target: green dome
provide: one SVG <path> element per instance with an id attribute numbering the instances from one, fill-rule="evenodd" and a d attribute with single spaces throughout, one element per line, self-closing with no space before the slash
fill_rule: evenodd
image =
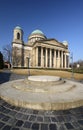
<path id="1" fill-rule="evenodd" d="M 19 26 L 16 26 L 15 29 L 19 29 L 21 30 L 23 29 Z"/>
<path id="2" fill-rule="evenodd" d="M 34 30 L 31 34 L 40 34 L 44 35 L 42 31 L 37 29 L 38 30 Z"/>

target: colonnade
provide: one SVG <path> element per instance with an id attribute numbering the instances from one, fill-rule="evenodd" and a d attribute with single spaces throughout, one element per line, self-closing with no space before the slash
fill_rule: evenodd
<path id="1" fill-rule="evenodd" d="M 43 67 L 48 68 L 46 67 L 55 68 L 69 68 L 69 57 L 68 53 L 64 52 L 66 51 L 61 50 L 48 48 L 42 47 L 36 47 L 36 57 L 34 58 L 36 58 L 35 62 L 36 60 L 35 65 L 37 67 L 41 67 L 45 68 Z"/>

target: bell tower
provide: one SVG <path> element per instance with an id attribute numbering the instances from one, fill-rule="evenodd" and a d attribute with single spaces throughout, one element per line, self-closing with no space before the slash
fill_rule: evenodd
<path id="1" fill-rule="evenodd" d="M 22 31 L 21 27 L 17 26 L 17 28 L 16 26 L 13 32 L 13 36 L 12 47 L 12 66 L 15 67 L 22 67 L 24 62 L 24 48 L 23 35 L 23 29 Z"/>
<path id="2" fill-rule="evenodd" d="M 21 43 L 22 45 L 23 41 L 23 30 L 20 28 L 22 27 L 16 26 L 14 30 L 13 37 L 13 42 L 19 43 L 20 44 Z"/>

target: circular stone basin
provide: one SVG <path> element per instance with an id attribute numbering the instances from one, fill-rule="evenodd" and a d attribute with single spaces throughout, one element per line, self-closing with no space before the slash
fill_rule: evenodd
<path id="1" fill-rule="evenodd" d="M 73 89 L 77 86 L 75 85 L 74 85 L 71 83 L 67 81 L 61 80 L 62 79 L 58 80 L 53 80 L 53 82 L 50 78 L 50 81 L 46 81 L 42 82 L 41 79 L 39 82 L 39 79 L 37 83 L 37 76 L 34 81 L 33 81 L 31 77 L 30 76 L 31 80 L 27 79 L 21 81 L 15 82 L 16 83 L 12 84 L 12 88 L 13 87 L 21 91 L 29 92 L 38 93 L 47 93 L 52 94 L 53 93 L 54 94 L 59 93 L 63 93 L 68 91 L 72 91 L 70 90 Z M 42 78 L 42 77 L 45 78 L 43 76 L 39 78 L 43 79 Z"/>
<path id="2" fill-rule="evenodd" d="M 52 76 L 29 76 L 28 79 L 30 81 L 34 81 L 47 82 L 59 81 L 61 78 L 60 77 Z"/>
<path id="3" fill-rule="evenodd" d="M 68 80 L 65 80 L 65 83 L 60 77 L 52 76 L 31 76 L 26 79 L 15 80 L 1 84 L 0 87 L 0 97 L 9 103 L 13 105 L 21 107 L 34 109 L 41 110 L 63 110 L 77 107 L 82 106 L 83 106 L 83 84 L 76 82 Z"/>

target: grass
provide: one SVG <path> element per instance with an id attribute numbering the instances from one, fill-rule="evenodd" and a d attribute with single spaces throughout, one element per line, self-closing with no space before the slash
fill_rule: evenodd
<path id="1" fill-rule="evenodd" d="M 56 76 L 60 76 L 62 78 L 66 78 L 70 79 L 72 77 L 72 73 L 67 71 L 55 70 L 45 70 L 41 69 L 43 70 L 39 69 L 30 69 L 30 75 L 47 75 Z M 12 72 L 18 74 L 28 75 L 28 69 L 13 69 Z M 75 73 L 74 74 L 74 79 L 79 80 L 83 80 L 83 74 Z"/>
<path id="2" fill-rule="evenodd" d="M 75 68 L 73 69 L 74 73 L 78 73 L 83 74 L 83 67 L 81 68 L 82 67 L 79 68 Z M 73 70 L 68 70 L 71 72 Z"/>

